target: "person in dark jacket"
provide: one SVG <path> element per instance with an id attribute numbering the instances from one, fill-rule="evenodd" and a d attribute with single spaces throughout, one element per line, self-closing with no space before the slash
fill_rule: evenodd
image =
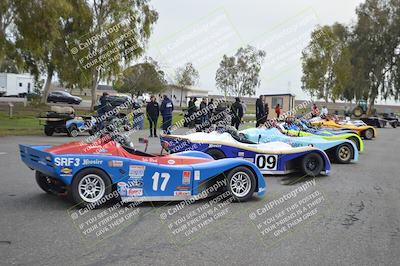
<path id="1" fill-rule="evenodd" d="M 263 124 L 263 122 L 265 115 L 265 107 L 263 101 L 263 97 L 261 94 L 260 96 L 256 101 L 256 127 L 259 127 L 260 124 Z"/>
<path id="2" fill-rule="evenodd" d="M 243 107 L 240 101 L 240 99 L 241 98 L 237 97 L 235 103 L 233 103 L 231 107 L 232 117 L 231 124 L 233 127 L 234 125 L 236 129 L 239 129 L 239 126 L 241 122 L 243 115 Z"/>
<path id="3" fill-rule="evenodd" d="M 174 109 L 174 107 L 172 101 L 167 97 L 169 96 L 165 95 L 163 96 L 163 100 L 160 107 L 160 112 L 162 116 L 163 121 L 162 122 L 162 128 L 165 134 L 171 134 L 170 129 L 172 122 L 172 113 Z"/>
<path id="4" fill-rule="evenodd" d="M 157 124 L 159 115 L 159 105 L 157 101 L 156 100 L 155 96 L 151 96 L 150 100 L 151 101 L 147 103 L 146 110 L 147 118 L 149 122 L 150 128 L 150 137 L 157 137 L 157 133 L 156 132 L 157 128 Z"/>
<path id="5" fill-rule="evenodd" d="M 204 126 L 204 125 L 208 119 L 208 111 L 206 110 L 202 110 L 207 108 L 207 103 L 206 98 L 203 98 L 200 104 L 200 111 L 202 111 L 201 114 L 201 122 L 203 126 Z"/>
<path id="6" fill-rule="evenodd" d="M 265 116 L 263 120 L 263 124 L 264 123 L 268 120 L 269 111 L 269 107 L 268 102 L 265 101 L 265 109 L 264 107 L 265 111 Z"/>
<path id="7" fill-rule="evenodd" d="M 188 104 L 188 116 L 190 119 L 189 124 L 189 128 L 193 128 L 195 126 L 195 122 L 196 118 L 191 119 L 191 116 L 197 111 L 197 107 L 196 107 L 195 103 L 197 100 L 197 99 L 195 96 L 194 98 L 190 98 L 190 100 Z"/>
<path id="8" fill-rule="evenodd" d="M 213 121 L 213 116 L 215 108 L 214 104 L 214 100 L 212 99 L 211 99 L 208 104 L 208 117 L 210 121 L 211 124 Z"/>

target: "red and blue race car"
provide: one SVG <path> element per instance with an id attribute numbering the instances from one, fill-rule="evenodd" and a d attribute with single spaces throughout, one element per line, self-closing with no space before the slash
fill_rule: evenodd
<path id="1" fill-rule="evenodd" d="M 139 151 L 133 148 L 132 144 L 128 145 L 126 141 L 119 141 L 114 138 L 106 138 L 102 137 L 92 143 L 73 142 L 54 147 L 46 146 L 19 145 L 21 160 L 30 168 L 36 171 L 36 180 L 41 189 L 49 193 L 55 193 L 59 195 L 68 195 L 75 203 L 85 206 L 91 204 L 96 207 L 114 196 L 124 202 L 137 201 L 163 201 L 200 199 L 221 191 L 229 190 L 233 198 L 238 201 L 245 201 L 255 195 L 264 197 L 266 186 L 264 177 L 255 165 L 244 160 L 236 159 L 214 160 L 211 156 L 201 152 L 193 151 L 184 152 L 171 155 L 159 156 Z"/>

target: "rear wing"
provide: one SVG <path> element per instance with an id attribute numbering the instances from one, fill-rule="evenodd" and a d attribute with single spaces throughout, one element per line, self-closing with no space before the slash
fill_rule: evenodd
<path id="1" fill-rule="evenodd" d="M 22 160 L 30 169 L 39 171 L 49 176 L 54 176 L 56 175 L 53 162 L 54 158 L 53 154 L 44 151 L 52 146 L 41 146 L 27 145 L 19 144 L 20 155 Z"/>

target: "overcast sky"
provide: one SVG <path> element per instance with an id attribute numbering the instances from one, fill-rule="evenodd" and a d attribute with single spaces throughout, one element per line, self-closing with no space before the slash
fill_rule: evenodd
<path id="1" fill-rule="evenodd" d="M 150 41 L 148 54 L 156 59 L 171 77 L 176 68 L 190 60 L 200 72 L 200 80 L 198 86 L 216 94 L 215 79 L 215 73 L 223 54 L 233 55 L 238 47 L 248 44 L 264 49 L 267 54 L 266 61 L 263 66 L 261 76 L 261 85 L 257 90 L 257 94 L 280 93 L 295 93 L 298 99 L 305 99 L 309 97 L 301 90 L 301 51 L 308 43 L 311 31 L 318 25 L 332 24 L 337 21 L 348 24 L 356 20 L 355 9 L 362 1 L 358 0 L 338 0 L 334 1 L 320 0 L 283 0 L 277 1 L 264 0 L 153 0 L 152 5 L 159 13 L 159 18 Z"/>

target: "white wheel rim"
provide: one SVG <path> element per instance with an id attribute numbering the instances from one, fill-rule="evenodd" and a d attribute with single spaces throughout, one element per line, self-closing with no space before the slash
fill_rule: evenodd
<path id="1" fill-rule="evenodd" d="M 366 133 L 366 137 L 368 138 L 372 138 L 373 133 L 372 132 L 371 130 L 367 130 Z"/>
<path id="2" fill-rule="evenodd" d="M 230 187 L 232 192 L 234 196 L 238 197 L 242 197 L 246 196 L 249 192 L 251 188 L 251 180 L 248 174 L 244 172 L 236 172 L 232 177 L 230 181 Z"/>
<path id="3" fill-rule="evenodd" d="M 79 195 L 83 201 L 92 203 L 97 201 L 101 199 L 104 195 L 105 191 L 105 184 L 102 178 L 97 175 L 93 174 L 90 174 L 85 176 L 79 181 L 78 188 Z"/>
<path id="4" fill-rule="evenodd" d="M 71 131 L 71 136 L 73 137 L 77 137 L 78 133 L 78 131 L 74 129 L 74 130 Z"/>
<path id="5" fill-rule="evenodd" d="M 349 147 L 345 146 L 344 146 L 339 149 L 339 156 L 341 160 L 346 161 L 349 159 L 350 159 L 351 153 L 351 151 Z"/>

